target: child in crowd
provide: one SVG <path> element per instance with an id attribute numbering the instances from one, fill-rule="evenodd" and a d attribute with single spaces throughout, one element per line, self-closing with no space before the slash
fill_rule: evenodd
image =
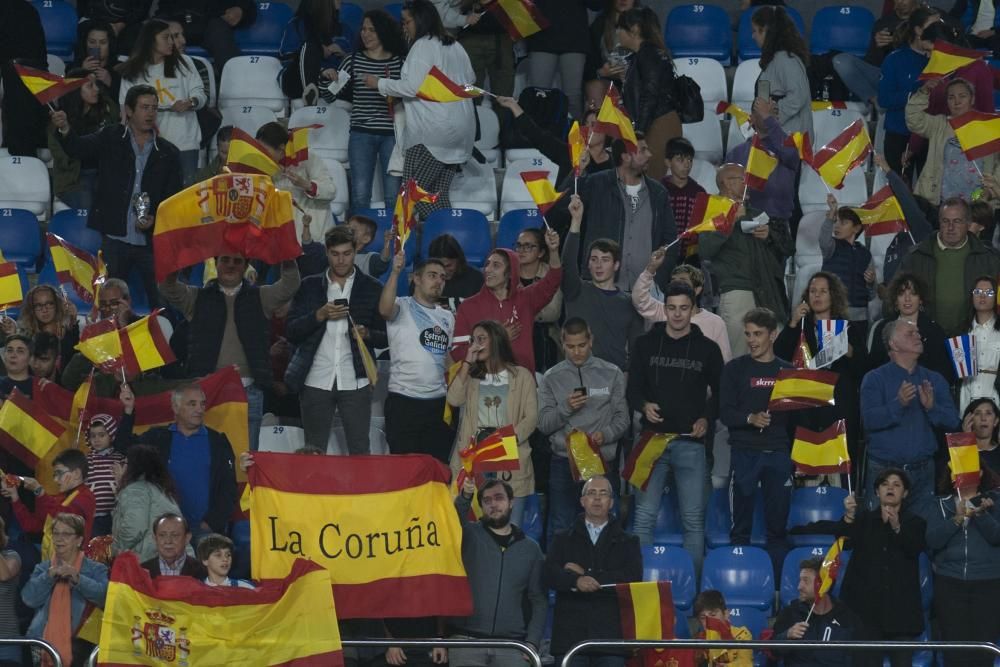
<path id="1" fill-rule="evenodd" d="M 45 331 L 37 332 L 32 341 L 31 352 L 29 363 L 30 374 L 34 377 L 58 383 L 59 373 L 61 369 L 60 356 L 60 340 L 56 335 Z"/>
<path id="2" fill-rule="evenodd" d="M 117 494 L 116 467 L 124 464 L 126 457 L 112 446 L 117 432 L 117 420 L 107 414 L 99 414 L 92 417 L 86 430 L 86 440 L 90 450 L 86 457 L 88 469 L 87 485 L 94 494 L 96 504 L 93 531 L 94 536 L 110 535 L 112 526 L 112 514 L 115 507 Z"/>
<path id="3" fill-rule="evenodd" d="M 685 231 L 689 226 L 696 196 L 700 193 L 706 192 L 704 188 L 689 176 L 692 168 L 695 151 L 690 141 L 682 137 L 677 137 L 667 140 L 665 159 L 669 173 L 662 179 L 662 183 L 667 189 L 677 228 L 678 235 Z M 684 258 L 697 253 L 697 240 L 681 240 L 680 257 Z"/>
<path id="4" fill-rule="evenodd" d="M 371 252 L 364 252 L 364 248 L 375 238 L 378 230 L 376 222 L 369 217 L 361 215 L 353 215 L 348 219 L 347 224 L 354 233 L 354 245 L 356 254 L 355 263 L 362 272 L 374 277 L 379 277 L 388 269 L 391 256 L 393 235 L 390 230 L 385 234 L 381 253 Z"/>
<path id="5" fill-rule="evenodd" d="M 969 234 L 977 237 L 986 245 L 992 247 L 996 223 L 995 213 L 989 202 L 979 199 L 971 203 L 970 208 L 972 221 L 969 226 Z"/>
<path id="6" fill-rule="evenodd" d="M 29 362 L 32 350 L 32 340 L 24 334 L 17 333 L 7 337 L 3 350 L 2 360 L 6 373 L 5 377 L 0 378 L 0 401 L 6 400 L 15 387 L 23 394 L 30 398 L 33 391 L 33 382 L 30 372 Z"/>
<path id="7" fill-rule="evenodd" d="M 829 193 L 827 200 L 829 210 L 820 230 L 819 243 L 823 258 L 822 270 L 837 275 L 847 288 L 849 321 L 866 323 L 868 319 L 868 304 L 873 294 L 872 289 L 876 280 L 875 268 L 871 253 L 858 239 L 863 230 L 863 225 L 857 213 L 849 207 L 839 207 L 835 197 Z"/>
<path id="8" fill-rule="evenodd" d="M 697 638 L 705 639 L 705 632 L 710 626 L 719 633 L 720 638 L 725 636 L 727 628 L 734 640 L 742 641 L 753 640 L 752 634 L 746 627 L 730 625 L 730 615 L 724 596 L 720 591 L 710 589 L 701 592 L 694 601 L 694 613 L 702 628 Z M 700 663 L 712 667 L 723 665 L 742 667 L 753 667 L 753 652 L 749 649 L 737 649 L 721 650 L 717 649 L 708 651 L 703 655 Z"/>
<path id="9" fill-rule="evenodd" d="M 208 575 L 203 582 L 210 586 L 226 586 L 252 589 L 256 588 L 248 581 L 229 577 L 229 573 L 232 566 L 234 542 L 223 534 L 211 533 L 204 536 L 199 542 L 197 548 L 197 556 L 207 570 Z"/>

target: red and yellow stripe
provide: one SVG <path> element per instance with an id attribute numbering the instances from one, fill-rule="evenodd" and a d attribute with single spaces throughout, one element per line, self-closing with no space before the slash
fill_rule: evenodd
<path id="1" fill-rule="evenodd" d="M 85 85 L 88 81 L 88 77 L 80 78 L 66 79 L 62 77 L 42 70 L 15 64 L 15 69 L 20 79 L 40 104 L 47 105 L 62 96 Z"/>
<path id="2" fill-rule="evenodd" d="M 890 186 L 886 185 L 872 196 L 866 203 L 859 208 L 852 209 L 860 218 L 864 227 L 865 234 L 870 237 L 885 234 L 894 234 L 908 229 L 907 223 L 898 200 L 894 195 Z"/>
<path id="3" fill-rule="evenodd" d="M 834 405 L 834 387 L 837 381 L 838 373 L 822 370 L 790 369 L 781 369 L 773 387 L 768 407 L 769 411 L 785 411 Z"/>
<path id="4" fill-rule="evenodd" d="M 737 125 L 741 126 L 749 122 L 750 118 L 749 114 L 736 104 L 725 101 L 721 101 L 717 104 L 716 111 L 717 114 L 729 114 L 737 123 Z"/>
<path id="5" fill-rule="evenodd" d="M 847 174 L 867 158 L 871 152 L 872 148 L 869 136 L 862 120 L 858 119 L 849 125 L 843 132 L 813 155 L 812 166 L 820 176 L 831 188 L 840 189 Z"/>
<path id="6" fill-rule="evenodd" d="M 759 135 L 755 135 L 751 142 L 745 173 L 745 181 L 748 187 L 760 191 L 764 190 L 769 178 L 779 164 L 777 158 L 765 149 Z"/>
<path id="7" fill-rule="evenodd" d="M 308 159 L 309 135 L 309 130 L 322 128 L 323 126 L 319 124 L 314 124 L 310 125 L 289 129 L 288 134 L 288 141 L 285 146 L 285 154 L 280 165 L 288 167 L 295 166 Z"/>
<path id="8" fill-rule="evenodd" d="M 928 62 L 918 79 L 925 80 L 943 77 L 987 56 L 987 52 L 962 48 L 941 40 L 936 40 Z"/>
<path id="9" fill-rule="evenodd" d="M 556 191 L 549 179 L 549 172 L 542 170 L 521 172 L 521 177 L 528 191 L 539 210 L 540 214 L 543 216 L 551 209 L 553 205 L 567 193 L 564 192 L 560 193 Z"/>
<path id="10" fill-rule="evenodd" d="M 484 91 L 476 86 L 469 84 L 457 84 L 449 78 L 436 66 L 432 66 L 416 93 L 416 97 L 428 101 L 445 103 L 457 102 L 482 96 Z"/>
<path id="11" fill-rule="evenodd" d="M 675 629 L 674 606 L 672 598 L 671 586 L 669 581 L 621 583 L 615 585 L 615 592 L 618 599 L 621 622 L 622 638 L 626 640 L 645 640 L 654 641 L 674 638 Z"/>
<path id="12" fill-rule="evenodd" d="M 484 4 L 484 8 L 491 13 L 506 30 L 513 41 L 520 41 L 550 26 L 548 21 L 540 12 L 531 0 L 496 0 Z"/>
<path id="13" fill-rule="evenodd" d="M 975 435 L 970 432 L 945 434 L 948 447 L 951 479 L 955 487 L 959 491 L 960 495 L 967 496 L 975 495 L 975 490 L 979 486 L 981 475 L 979 452 Z"/>
<path id="14" fill-rule="evenodd" d="M 3 261 L 2 254 L 0 254 L 0 308 L 4 309 L 8 307 L 20 305 L 23 301 L 23 290 L 19 275 L 18 275 L 16 263 Z"/>
<path id="15" fill-rule="evenodd" d="M 273 178 L 280 170 L 280 166 L 272 157 L 266 147 L 253 137 L 239 128 L 233 128 L 226 165 L 232 173 L 241 173 L 265 175 Z"/>
<path id="16" fill-rule="evenodd" d="M 34 468 L 38 462 L 46 456 L 66 430 L 43 411 L 36 409 L 31 400 L 15 388 L 0 408 L 0 444 L 9 452 L 30 467 Z"/>
<path id="17" fill-rule="evenodd" d="M 971 110 L 958 117 L 949 118 L 949 122 L 968 160 L 974 160 L 982 158 L 1000 151 L 1000 114 L 994 114 Z"/>
<path id="18" fill-rule="evenodd" d="M 730 233 L 734 224 L 739 204 L 733 200 L 721 195 L 710 195 L 704 192 L 700 192 L 696 196 L 690 219 L 692 225 L 682 233 L 684 237 L 692 237 L 702 233 L 715 232 L 726 234 Z"/>
<path id="19" fill-rule="evenodd" d="M 155 369 L 177 360 L 163 332 L 158 318 L 163 309 L 158 309 L 149 315 L 129 325 L 120 331 L 126 368 L 132 375 Z"/>
<path id="20" fill-rule="evenodd" d="M 106 278 L 107 270 L 102 261 L 89 253 L 67 242 L 55 234 L 47 233 L 47 242 L 57 276 L 62 283 L 68 282 L 81 299 L 91 304 L 95 302 L 98 284 Z"/>
<path id="21" fill-rule="evenodd" d="M 676 438 L 679 434 L 657 433 L 649 431 L 644 431 L 639 440 L 633 447 L 627 460 L 622 474 L 624 479 L 641 490 L 645 490 L 648 485 L 653 466 L 659 458 L 666 450 L 672 440 Z"/>
<path id="22" fill-rule="evenodd" d="M 623 108 L 620 96 L 612 84 L 601 105 L 594 126 L 594 131 L 603 133 L 614 138 L 618 138 L 624 142 L 628 152 L 633 153 L 638 150 L 638 141 L 631 120 Z"/>
<path id="23" fill-rule="evenodd" d="M 842 418 L 820 433 L 800 427 L 796 428 L 791 455 L 797 472 L 809 475 L 844 473 L 851 473 L 851 463 L 847 446 L 846 425 Z"/>

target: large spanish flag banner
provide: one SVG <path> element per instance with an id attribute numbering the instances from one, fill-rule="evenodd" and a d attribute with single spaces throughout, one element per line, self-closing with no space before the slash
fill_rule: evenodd
<path id="1" fill-rule="evenodd" d="M 116 559 L 109 582 L 100 638 L 98 665 L 105 667 L 121 667 L 133 665 L 257 665 L 307 667 L 343 667 L 343 658 L 336 611 L 328 582 L 329 574 L 321 566 L 302 558 L 293 560 L 281 577 L 262 581 L 255 590 L 232 587 L 210 587 L 191 577 L 159 577 L 153 581 L 134 553 L 125 552 Z"/>
<path id="2" fill-rule="evenodd" d="M 482 96 L 485 92 L 476 86 L 469 84 L 457 84 L 449 78 L 436 66 L 432 66 L 416 93 L 416 97 L 428 101 L 445 103 L 450 102 L 457 102 Z"/>
<path id="3" fill-rule="evenodd" d="M 1000 151 L 1000 114 L 993 114 L 971 110 L 962 115 L 948 120 L 963 151 L 969 160 L 974 160 L 982 158 Z"/>
<path id="4" fill-rule="evenodd" d="M 87 77 L 69 79 L 41 70 L 16 64 L 14 67 L 20 79 L 40 104 L 46 105 L 64 95 L 85 85 L 89 81 Z"/>
<path id="5" fill-rule="evenodd" d="M 953 484 L 960 496 L 968 498 L 975 495 L 981 479 L 981 471 L 979 453 L 976 438 L 972 432 L 946 433 L 946 440 L 948 445 L 950 473 Z"/>
<path id="6" fill-rule="evenodd" d="M 654 641 L 674 638 L 675 632 L 674 606 L 672 598 L 670 581 L 657 581 L 653 582 L 615 583 L 615 592 L 618 600 L 621 623 L 622 638 L 626 640 L 641 640 Z"/>
<path id="7" fill-rule="evenodd" d="M 159 318 L 162 309 L 156 309 L 151 314 L 132 323 L 120 331 L 121 340 L 126 370 L 132 375 L 155 369 L 177 360 L 162 329 Z"/>
<path id="8" fill-rule="evenodd" d="M 943 77 L 987 56 L 988 52 L 962 48 L 942 40 L 936 40 L 934 44 L 929 61 L 917 79 L 925 80 Z"/>
<path id="9" fill-rule="evenodd" d="M 785 411 L 834 405 L 834 389 L 838 376 L 836 372 L 821 370 L 795 369 L 781 369 L 777 375 L 768 406 L 769 411 Z"/>
<path id="10" fill-rule="evenodd" d="M 818 600 L 827 595 L 833 587 L 839 573 L 841 562 L 841 556 L 846 538 L 844 537 L 838 537 L 833 543 L 824 557 L 819 575 L 815 581 L 815 599 Z"/>
<path id="11" fill-rule="evenodd" d="M 633 447 L 625 464 L 622 475 L 625 480 L 641 490 L 645 490 L 648 485 L 653 466 L 659 458 L 666 450 L 672 440 L 676 438 L 679 434 L 663 433 L 655 433 L 651 431 L 644 431 L 637 442 Z"/>
<path id="12" fill-rule="evenodd" d="M 0 445 L 14 456 L 32 468 L 50 452 L 65 431 L 64 427 L 59 424 L 42 410 L 37 410 L 31 400 L 15 388 L 0 408 Z"/>
<path id="13" fill-rule="evenodd" d="M 268 176 L 253 174 L 222 174 L 191 186 L 172 196 L 160 204 L 153 238 L 156 279 L 160 283 L 171 273 L 219 255 L 237 254 L 249 259 L 259 259 L 272 264 L 296 258 L 302 253 L 294 229 L 291 193 L 276 189 Z"/>
<path id="14" fill-rule="evenodd" d="M 539 210 L 539 213 L 544 217 L 549 210 L 567 193 L 565 192 L 557 192 L 548 177 L 550 172 L 542 170 L 521 172 L 521 177 L 528 191 Z"/>
<path id="15" fill-rule="evenodd" d="M 624 110 L 620 95 L 612 83 L 600 107 L 594 126 L 594 131 L 603 133 L 614 138 L 622 140 L 625 144 L 628 152 L 633 153 L 638 150 L 638 140 L 630 118 Z"/>
<path id="16" fill-rule="evenodd" d="M 273 178 L 280 170 L 280 166 L 273 158 L 266 147 L 242 129 L 233 128 L 226 165 L 231 172 L 264 175 Z"/>
<path id="17" fill-rule="evenodd" d="M 862 120 L 858 119 L 852 123 L 840 134 L 821 148 L 814 154 L 811 165 L 827 185 L 832 188 L 841 189 L 847 174 L 853 169 L 861 164 L 871 153 L 872 147 L 868 133 Z"/>
<path id="18" fill-rule="evenodd" d="M 566 437 L 566 447 L 571 471 L 574 481 L 585 481 L 597 476 L 606 474 L 606 467 L 600 452 L 600 448 L 596 445 L 588 434 L 577 429 L 573 429 Z"/>
<path id="19" fill-rule="evenodd" d="M 0 309 L 5 309 L 9 307 L 20 305 L 23 301 L 23 290 L 20 278 L 17 271 L 16 263 L 5 261 L 0 251 Z"/>
<path id="20" fill-rule="evenodd" d="M 732 231 L 739 205 L 736 201 L 722 195 L 711 195 L 701 191 L 696 196 L 690 219 L 691 225 L 681 235 L 690 238 L 702 233 L 713 232 L 728 234 Z"/>
<path id="21" fill-rule="evenodd" d="M 483 5 L 507 31 L 512 41 L 518 41 L 526 38 L 546 28 L 550 25 L 531 0 L 494 0 Z"/>
<path id="22" fill-rule="evenodd" d="M 445 466 L 428 455 L 326 457 L 258 452 L 249 471 L 252 571 L 255 578 L 269 578 L 285 574 L 297 557 L 308 558 L 329 569 L 340 618 L 364 618 L 446 616 L 468 616 L 472 610 L 471 594 L 461 554 L 462 530 L 447 486 L 450 474 Z"/>
<path id="23" fill-rule="evenodd" d="M 877 192 L 861 207 L 852 209 L 860 218 L 864 228 L 865 235 L 869 237 L 886 234 L 894 234 L 908 230 L 908 226 L 900 205 L 890 186 L 886 185 Z"/>
<path id="24" fill-rule="evenodd" d="M 107 270 L 102 260 L 71 244 L 55 234 L 47 233 L 47 241 L 54 268 L 61 283 L 69 283 L 78 296 L 89 304 L 94 304 L 98 286 L 107 276 Z"/>
<path id="25" fill-rule="evenodd" d="M 796 471 L 802 474 L 811 475 L 833 474 L 840 473 L 849 474 L 851 470 L 851 462 L 847 447 L 846 426 L 845 420 L 840 419 L 822 432 L 811 431 L 800 426 L 796 428 L 791 455 Z"/>
<path id="26" fill-rule="evenodd" d="M 758 134 L 752 138 L 745 171 L 745 182 L 748 187 L 758 191 L 764 190 L 771 175 L 777 167 L 778 162 L 777 158 L 765 149 Z"/>

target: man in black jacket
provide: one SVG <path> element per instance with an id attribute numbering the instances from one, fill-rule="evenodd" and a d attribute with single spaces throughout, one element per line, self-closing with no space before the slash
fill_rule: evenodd
<path id="1" fill-rule="evenodd" d="M 134 266 L 139 270 L 151 309 L 160 304 L 155 282 L 152 246 L 152 234 L 157 208 L 161 202 L 180 190 L 182 185 L 179 152 L 175 146 L 158 135 L 156 128 L 158 98 L 156 89 L 145 84 L 129 88 L 123 109 L 127 120 L 124 125 L 112 125 L 85 136 L 75 135 L 64 111 L 54 111 L 49 115 L 57 131 L 56 135 L 68 155 L 72 158 L 97 161 L 97 186 L 93 204 L 88 217 L 88 226 L 103 235 L 102 252 L 111 277 L 127 280 Z"/>

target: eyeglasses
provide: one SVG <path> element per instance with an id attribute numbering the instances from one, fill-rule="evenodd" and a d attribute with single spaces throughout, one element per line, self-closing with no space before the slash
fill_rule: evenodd
<path id="1" fill-rule="evenodd" d="M 611 496 L 611 492 L 607 490 L 590 489 L 583 494 L 584 496 L 592 498 L 608 498 Z"/>
<path id="2" fill-rule="evenodd" d="M 996 290 L 992 289 L 976 288 L 972 290 L 972 295 L 977 296 L 985 296 L 992 297 L 996 296 Z"/>
<path id="3" fill-rule="evenodd" d="M 118 308 L 122 302 L 122 300 L 118 299 L 107 301 L 99 301 L 99 309 L 104 310 Z"/>
<path id="4" fill-rule="evenodd" d="M 516 243 L 515 246 L 515 250 L 520 251 L 524 250 L 524 251 L 536 249 L 540 247 L 536 244 L 524 243 Z"/>
<path id="5" fill-rule="evenodd" d="M 55 308 L 55 301 L 48 301 L 46 302 L 37 302 L 33 304 L 33 310 L 40 310 L 50 308 Z"/>

